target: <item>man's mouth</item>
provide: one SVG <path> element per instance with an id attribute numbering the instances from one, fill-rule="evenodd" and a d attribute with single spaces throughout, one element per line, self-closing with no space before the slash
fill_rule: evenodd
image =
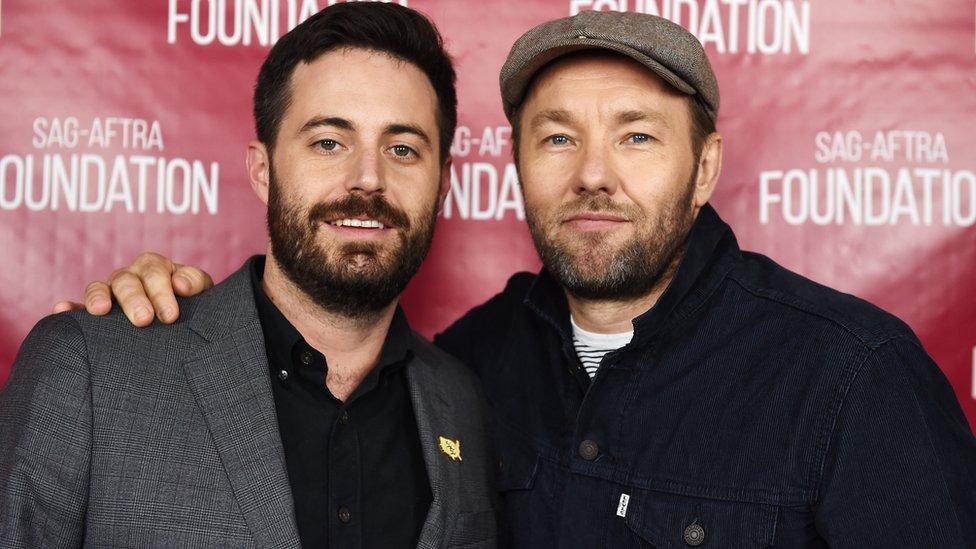
<path id="1" fill-rule="evenodd" d="M 384 224 L 377 220 L 373 219 L 368 219 L 345 218 L 329 221 L 328 224 L 339 227 L 348 227 L 374 229 L 383 229 L 387 227 Z"/>
<path id="2" fill-rule="evenodd" d="M 605 212 L 582 212 L 568 216 L 561 222 L 577 230 L 587 231 L 594 230 L 598 231 L 612 229 L 630 221 L 617 214 Z"/>
<path id="3" fill-rule="evenodd" d="M 566 219 L 567 222 L 576 221 L 599 221 L 622 222 L 626 221 L 626 219 L 618 215 L 609 213 L 599 212 L 582 212 L 571 216 Z"/>
<path id="4" fill-rule="evenodd" d="M 363 215 L 355 215 L 357 216 L 341 217 L 333 219 L 325 219 L 321 221 L 322 225 L 327 226 L 330 232 L 344 238 L 351 238 L 356 240 L 367 239 L 365 240 L 384 239 L 394 232 L 394 228 L 389 221 L 384 222 L 379 219 Z"/>

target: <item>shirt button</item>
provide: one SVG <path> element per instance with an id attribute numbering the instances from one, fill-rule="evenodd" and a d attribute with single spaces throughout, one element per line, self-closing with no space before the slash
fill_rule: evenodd
<path id="1" fill-rule="evenodd" d="M 598 456 L 599 450 L 598 444 L 591 440 L 584 440 L 579 447 L 579 454 L 584 460 L 591 461 L 595 459 Z"/>
<path id="2" fill-rule="evenodd" d="M 703 543 L 705 535 L 705 530 L 696 522 L 694 522 L 685 529 L 683 537 L 686 544 L 690 546 L 698 546 Z"/>
<path id="3" fill-rule="evenodd" d="M 349 523 L 351 519 L 351 513 L 347 507 L 343 506 L 338 509 L 338 517 L 340 521 L 344 524 Z"/>
<path id="4" fill-rule="evenodd" d="M 347 411 L 344 410 L 340 413 L 339 420 L 342 425 L 347 425 L 349 421 L 349 415 Z"/>
<path id="5" fill-rule="evenodd" d="M 281 370 L 278 374 L 278 378 L 282 381 L 284 381 L 288 379 L 289 375 L 287 371 L 288 370 Z"/>
<path id="6" fill-rule="evenodd" d="M 311 365 L 313 361 L 313 356 L 310 350 L 306 350 L 301 353 L 300 357 L 300 361 L 305 365 Z"/>

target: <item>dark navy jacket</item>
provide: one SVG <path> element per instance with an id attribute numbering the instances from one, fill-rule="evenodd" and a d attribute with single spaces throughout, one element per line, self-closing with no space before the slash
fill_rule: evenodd
<path id="1" fill-rule="evenodd" d="M 730 229 L 708 205 L 700 212 L 675 279 L 655 307 L 634 320 L 634 341 L 605 357 L 591 384 L 574 353 L 567 303 L 561 289 L 549 275 L 513 275 L 503 292 L 466 314 L 434 341 L 478 371 L 493 406 L 500 459 L 499 472 L 513 541 L 517 547 L 854 547 L 976 547 L 976 443 L 949 383 L 906 324 L 867 303 L 804 279 L 760 255 L 740 251 Z"/>

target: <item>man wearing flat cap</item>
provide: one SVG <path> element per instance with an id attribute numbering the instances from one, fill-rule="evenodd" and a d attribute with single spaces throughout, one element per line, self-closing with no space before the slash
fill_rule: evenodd
<path id="1" fill-rule="evenodd" d="M 516 273 L 501 293 L 465 315 L 434 340 L 478 373 L 493 407 L 500 455 L 498 474 L 514 545 L 521 547 L 976 547 L 976 442 L 947 380 L 905 323 L 867 303 L 809 281 L 760 255 L 739 250 L 732 230 L 708 203 L 721 172 L 723 137 L 714 130 L 720 103 L 717 83 L 700 43 L 681 27 L 658 17 L 635 13 L 587 12 L 532 28 L 515 43 L 500 76 L 505 113 L 511 123 L 529 228 L 545 268 L 539 274 Z"/>

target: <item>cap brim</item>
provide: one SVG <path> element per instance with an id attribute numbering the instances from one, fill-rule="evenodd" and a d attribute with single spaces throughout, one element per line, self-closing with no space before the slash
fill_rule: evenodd
<path id="1" fill-rule="evenodd" d="M 696 90 L 672 71 L 652 58 L 624 45 L 599 39 L 589 38 L 579 38 L 575 41 L 562 44 L 555 44 L 532 57 L 514 74 L 509 78 L 505 86 L 504 110 L 507 118 L 511 119 L 511 114 L 514 110 L 523 100 L 526 91 L 533 78 L 544 66 L 562 56 L 576 52 L 590 50 L 607 50 L 622 54 L 633 59 L 646 67 L 679 91 L 688 95 L 696 95 Z"/>

